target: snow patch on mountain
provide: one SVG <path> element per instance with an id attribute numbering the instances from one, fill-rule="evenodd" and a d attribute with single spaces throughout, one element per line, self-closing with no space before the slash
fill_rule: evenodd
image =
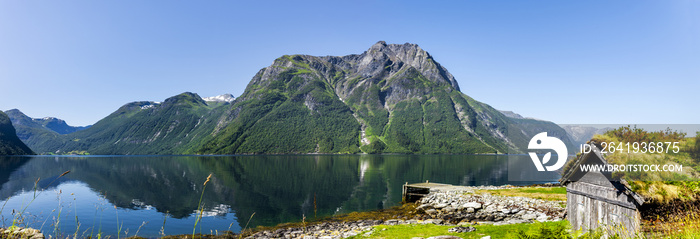
<path id="1" fill-rule="evenodd" d="M 231 94 L 223 94 L 221 95 L 209 97 L 204 97 L 203 99 L 204 101 L 215 102 L 228 102 L 230 103 L 234 101 L 234 96 Z"/>
<path id="2" fill-rule="evenodd" d="M 147 109 L 153 108 L 161 104 L 161 102 L 157 102 L 149 101 L 151 102 L 146 102 L 146 103 L 140 106 L 140 107 L 142 110 Z"/>

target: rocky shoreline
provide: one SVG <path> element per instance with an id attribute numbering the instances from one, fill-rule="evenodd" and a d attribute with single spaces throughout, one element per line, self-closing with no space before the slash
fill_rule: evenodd
<path id="1" fill-rule="evenodd" d="M 441 219 L 450 224 L 471 223 L 500 225 L 520 223 L 530 223 L 536 221 L 558 221 L 564 219 L 566 210 L 560 202 L 522 197 L 499 196 L 484 193 L 480 194 L 475 193 L 476 190 L 482 190 L 503 189 L 503 187 L 467 187 L 463 190 L 451 190 L 447 191 L 435 190 L 417 202 L 420 205 L 416 208 L 429 217 L 435 219 Z"/>
<path id="2" fill-rule="evenodd" d="M 480 186 L 476 187 L 467 187 L 451 188 L 447 190 L 434 190 L 417 202 L 412 218 L 400 218 L 384 220 L 362 220 L 347 222 L 324 222 L 304 227 L 296 227 L 259 231 L 246 238 L 292 238 L 319 239 L 344 238 L 361 234 L 372 235 L 373 226 L 380 225 L 420 224 L 454 225 L 453 231 L 472 231 L 469 225 L 478 224 L 487 224 L 500 225 L 520 223 L 526 223 L 562 220 L 565 216 L 565 209 L 560 202 L 520 197 L 498 196 L 484 193 L 480 194 L 474 193 L 478 190 L 489 190 L 514 188 L 510 186 Z"/>

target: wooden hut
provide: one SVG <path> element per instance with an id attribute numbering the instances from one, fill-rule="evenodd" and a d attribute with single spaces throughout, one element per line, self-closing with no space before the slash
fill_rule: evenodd
<path id="1" fill-rule="evenodd" d="M 567 217 L 573 229 L 587 231 L 601 227 L 608 236 L 616 234 L 623 237 L 632 237 L 639 232 L 641 219 L 639 209 L 644 201 L 642 197 L 631 190 L 624 180 L 613 180 L 611 172 L 589 171 L 584 171 L 581 166 L 590 165 L 600 165 L 604 167 L 608 164 L 600 151 L 599 147 L 591 142 L 591 151 L 580 156 L 564 173 L 559 182 L 567 188 Z"/>

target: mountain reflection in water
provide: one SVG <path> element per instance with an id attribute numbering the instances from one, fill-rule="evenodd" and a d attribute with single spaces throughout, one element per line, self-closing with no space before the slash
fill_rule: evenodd
<path id="1" fill-rule="evenodd" d="M 507 157 L 502 155 L 262 155 L 249 156 L 90 156 L 78 157 L 70 156 L 0 157 L 0 196 L 6 204 L 1 216 L 5 227 L 12 225 L 13 209 L 18 212 L 28 204 L 25 215 L 30 225 L 52 235 L 58 211 L 62 212 L 58 229 L 65 234 L 73 234 L 76 229 L 76 213 L 80 224 L 79 235 L 93 235 L 100 231 L 108 235 L 117 235 L 117 216 L 124 229 L 129 229 L 132 235 L 139 229 L 139 236 L 158 236 L 165 220 L 164 234 L 190 234 L 192 230 L 203 183 L 209 174 L 213 175 L 203 195 L 204 218 L 200 224 L 203 233 L 228 230 L 239 231 L 250 220 L 249 227 L 301 220 L 304 216 L 309 220 L 355 211 L 366 211 L 400 205 L 402 184 L 427 181 L 463 185 L 489 185 L 518 184 L 518 182 L 507 182 Z M 34 184 L 39 177 L 38 188 L 47 188 L 32 202 Z M 56 178 L 67 170 L 72 172 L 62 177 Z"/>

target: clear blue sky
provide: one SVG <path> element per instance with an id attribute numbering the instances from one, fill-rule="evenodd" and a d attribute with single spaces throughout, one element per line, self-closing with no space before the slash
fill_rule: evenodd
<path id="1" fill-rule="evenodd" d="M 381 39 L 390 43 L 416 43 L 431 54 L 456 77 L 463 93 L 498 109 L 514 111 L 523 115 L 563 123 L 700 123 L 700 111 L 697 106 L 700 93 L 700 1 L 441 1 L 437 2 L 419 1 L 317 1 L 140 1 L 12 1 L 0 1 L 0 110 L 18 108 L 32 117 L 52 116 L 64 119 L 71 125 L 93 124 L 125 103 L 142 100 L 159 101 L 186 91 L 194 92 L 203 97 L 229 93 L 239 96 L 256 72 L 283 54 L 336 55 L 359 54 Z"/>

